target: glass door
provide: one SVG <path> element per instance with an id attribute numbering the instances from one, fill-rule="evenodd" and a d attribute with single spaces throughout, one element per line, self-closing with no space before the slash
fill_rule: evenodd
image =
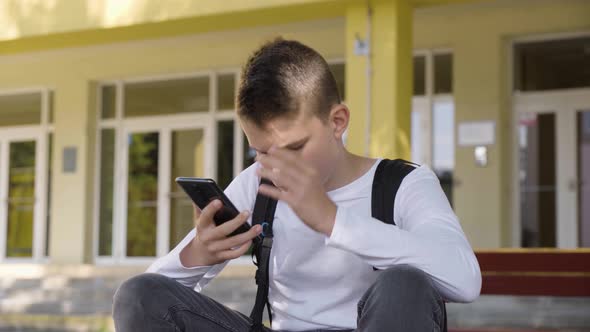
<path id="1" fill-rule="evenodd" d="M 515 233 L 520 235 L 519 247 L 540 247 L 567 248 L 590 247 L 590 91 L 584 89 L 567 91 L 556 91 L 537 93 L 519 93 L 515 95 L 515 105 L 517 125 L 517 162 L 518 200 L 519 230 Z"/>
<path id="2" fill-rule="evenodd" d="M 166 254 L 184 238 L 193 226 L 193 210 L 191 202 L 173 180 L 180 176 L 203 177 L 212 177 L 206 170 L 206 157 L 211 152 L 206 143 L 206 127 L 170 127 L 158 129 L 130 129 L 125 131 L 124 138 L 123 158 L 121 162 L 122 182 L 118 194 L 122 202 L 119 212 L 118 234 L 118 242 L 115 246 L 121 249 L 123 258 L 127 260 L 151 258 Z"/>
<path id="3" fill-rule="evenodd" d="M 169 184 L 169 202 L 170 206 L 169 223 L 170 231 L 168 251 L 172 249 L 188 234 L 194 226 L 193 219 L 193 207 L 192 202 L 174 181 L 178 177 L 205 177 L 204 163 L 205 153 L 205 138 L 203 129 L 186 129 L 184 130 L 173 130 L 171 144 L 171 174 Z"/>
<path id="4" fill-rule="evenodd" d="M 577 181 L 571 183 L 572 189 L 577 190 L 578 198 L 578 207 L 579 247 L 590 247 L 590 107 L 585 110 L 578 110 L 576 116 L 576 127 L 577 131 L 576 146 L 577 164 L 578 176 Z"/>
<path id="5" fill-rule="evenodd" d="M 556 239 L 557 201 L 556 178 L 556 124 L 555 113 L 537 113 L 528 112 L 520 114 L 518 128 L 519 177 L 520 183 L 520 191 L 519 195 L 520 203 L 521 247 L 556 247 Z"/>
<path id="6" fill-rule="evenodd" d="M 39 142 L 39 137 L 8 137 L 11 135 L 2 135 L 0 143 L 0 259 L 29 259 L 35 256 L 34 247 L 42 245 L 35 242 L 35 225 L 41 222 L 40 217 L 37 212 L 38 207 L 39 173 L 41 168 L 37 165 Z"/>
<path id="7" fill-rule="evenodd" d="M 126 196 L 124 200 L 126 204 L 125 219 L 125 252 L 127 257 L 152 257 L 156 255 L 156 248 L 158 207 L 158 191 L 160 140 L 160 134 L 157 130 L 153 132 L 131 132 L 126 135 L 127 141 L 127 167 Z"/>

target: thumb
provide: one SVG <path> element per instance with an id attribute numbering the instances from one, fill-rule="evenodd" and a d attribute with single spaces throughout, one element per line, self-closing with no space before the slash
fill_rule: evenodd
<path id="1" fill-rule="evenodd" d="M 201 213 L 201 209 L 197 207 L 194 203 L 192 203 L 193 207 L 194 220 L 198 219 L 200 217 Z"/>

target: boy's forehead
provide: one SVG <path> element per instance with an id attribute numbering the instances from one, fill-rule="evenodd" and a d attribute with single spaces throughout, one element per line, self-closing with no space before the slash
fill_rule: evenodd
<path id="1" fill-rule="evenodd" d="M 240 119 L 241 125 L 247 137 L 250 146 L 259 151 L 265 151 L 274 144 L 278 146 L 284 146 L 307 137 L 311 130 L 311 122 L 308 116 L 298 116 L 293 118 L 279 118 L 271 120 L 262 127 L 261 127 L 246 119 Z"/>

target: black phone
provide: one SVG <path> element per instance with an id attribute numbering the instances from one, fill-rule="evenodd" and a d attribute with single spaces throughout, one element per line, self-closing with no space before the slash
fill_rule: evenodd
<path id="1" fill-rule="evenodd" d="M 218 199 L 221 201 L 223 206 L 218 210 L 213 219 L 216 225 L 220 225 L 236 217 L 239 213 L 239 212 L 220 187 L 216 184 L 214 180 L 206 178 L 183 177 L 179 177 L 175 179 L 178 184 L 198 207 L 202 210 L 213 200 Z M 250 229 L 250 225 L 246 221 L 242 225 L 228 236 L 232 236 L 246 232 Z"/>

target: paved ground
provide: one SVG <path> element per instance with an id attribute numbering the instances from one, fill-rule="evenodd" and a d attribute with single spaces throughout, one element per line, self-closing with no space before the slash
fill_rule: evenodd
<path id="1" fill-rule="evenodd" d="M 111 316 L 112 296 L 117 288 L 127 277 L 102 275 L 101 276 L 69 277 L 54 276 L 45 278 L 8 278 L 0 279 L 0 332 L 9 331 L 36 332 L 60 332 L 64 330 L 43 330 L 19 329 L 13 326 L 21 326 L 26 322 L 14 323 L 21 314 L 31 318 L 41 314 L 52 317 L 90 317 L 94 315 Z M 575 331 L 590 331 L 590 298 L 526 297 L 482 296 L 473 304 L 449 304 L 448 309 L 450 326 L 463 328 L 484 327 L 508 327 L 524 329 L 535 327 Z M 256 288 L 253 279 L 246 273 L 236 275 L 216 278 L 206 289 L 204 293 L 232 308 L 249 315 L 254 300 Z"/>

